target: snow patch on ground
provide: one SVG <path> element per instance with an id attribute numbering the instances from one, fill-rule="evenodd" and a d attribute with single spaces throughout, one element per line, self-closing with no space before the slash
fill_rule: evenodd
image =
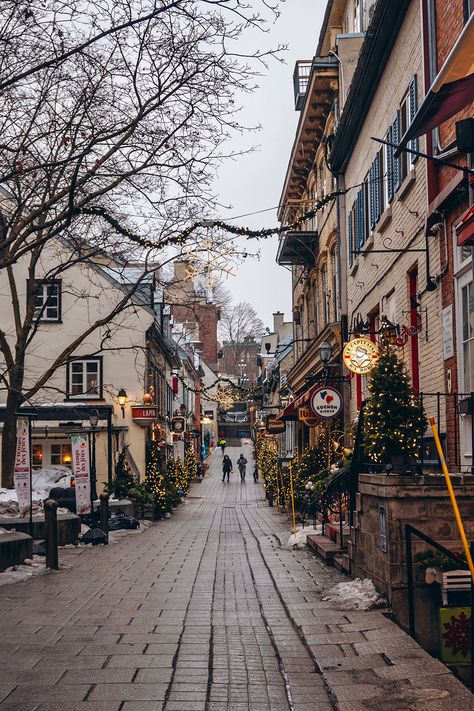
<path id="1" fill-rule="evenodd" d="M 322 598 L 325 601 L 330 601 L 334 603 L 337 609 L 344 610 L 350 610 L 365 611 L 376 608 L 385 606 L 386 602 L 384 598 L 377 592 L 371 579 L 361 579 L 357 578 L 350 581 L 337 584 L 332 588 L 328 595 Z"/>
<path id="2" fill-rule="evenodd" d="M 321 534 L 321 525 L 317 525 L 314 529 L 312 526 L 306 526 L 303 529 L 302 526 L 297 526 L 296 539 L 293 533 L 291 535 L 288 540 L 288 546 L 292 547 L 296 545 L 297 548 L 303 548 L 306 546 L 307 542 L 306 538 L 308 534 Z"/>
<path id="3" fill-rule="evenodd" d="M 0 573 L 0 586 L 27 580 L 35 576 L 46 574 L 52 574 L 56 572 L 45 568 L 45 558 L 41 556 L 36 555 L 31 559 L 25 559 L 24 564 L 13 566 Z M 60 569 L 68 567 L 60 563 Z"/>

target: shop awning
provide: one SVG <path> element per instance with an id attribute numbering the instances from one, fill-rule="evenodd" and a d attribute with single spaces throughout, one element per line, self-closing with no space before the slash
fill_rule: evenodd
<path id="1" fill-rule="evenodd" d="M 301 394 L 281 411 L 277 414 L 277 419 L 288 420 L 298 420 L 298 408 L 304 405 L 309 403 L 311 395 L 316 386 L 313 386 Z"/>
<path id="2" fill-rule="evenodd" d="M 439 72 L 407 131 L 400 141 L 399 148 L 404 147 L 411 139 L 426 133 L 441 124 L 473 101 L 474 91 L 474 12 L 467 23 Z"/>
<path id="3" fill-rule="evenodd" d="M 289 421 L 298 419 L 297 415 L 298 415 L 297 411 L 295 408 L 295 400 L 294 402 L 289 403 L 286 407 L 277 414 L 276 419 L 279 420 Z"/>

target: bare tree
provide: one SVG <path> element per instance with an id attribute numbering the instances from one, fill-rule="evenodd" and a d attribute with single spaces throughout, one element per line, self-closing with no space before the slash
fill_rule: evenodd
<path id="1" fill-rule="evenodd" d="M 223 310 L 220 323 L 220 336 L 223 343 L 223 352 L 222 367 L 228 375 L 232 375 L 239 379 L 239 383 L 245 386 L 251 386 L 256 376 L 256 361 L 258 348 L 256 344 L 264 333 L 264 326 L 253 306 L 247 302 L 240 302 Z"/>
<path id="2" fill-rule="evenodd" d="M 222 316 L 220 326 L 220 333 L 222 340 L 232 345 L 239 345 L 250 339 L 255 340 L 261 338 L 264 332 L 264 326 L 255 309 L 249 302 L 240 302 L 224 310 Z"/>
<path id="3" fill-rule="evenodd" d="M 15 414 L 21 403 L 34 397 L 96 331 L 106 334 L 119 327 L 122 313 L 133 308 L 143 280 L 157 262 L 171 258 L 164 248 L 183 243 L 183 226 L 213 211 L 212 183 L 217 163 L 226 157 L 225 142 L 237 127 L 235 97 L 254 88 L 259 64 L 275 53 L 258 51 L 248 58 L 235 53 L 236 43 L 245 27 L 262 26 L 266 17 L 245 8 L 238 0 L 146 0 L 128 1 L 51 0 L 50 4 L 8 0 L 0 7 L 0 74 L 2 90 L 0 108 L 0 294 L 3 318 L 0 330 L 0 349 L 4 362 L 0 380 L 8 395 L 2 441 L 2 473 L 11 482 L 14 454 Z M 41 281 L 65 277 L 72 265 L 123 263 L 131 259 L 146 263 L 143 273 L 117 300 L 101 303 L 99 313 L 74 334 L 51 362 L 38 364 L 33 376 L 29 364 L 42 326 L 34 303 Z M 265 0 L 260 0 L 261 10 L 275 12 Z M 29 289 L 25 300 L 23 286 L 28 279 Z M 77 300 L 91 296 L 76 293 Z"/>

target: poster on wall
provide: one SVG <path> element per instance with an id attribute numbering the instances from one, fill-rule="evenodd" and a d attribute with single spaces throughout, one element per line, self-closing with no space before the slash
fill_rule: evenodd
<path id="1" fill-rule="evenodd" d="M 76 509 L 76 513 L 80 515 L 91 512 L 90 489 L 90 478 L 89 455 L 88 439 L 86 435 L 79 434 L 71 435 L 73 470 L 75 478 Z"/>
<path id="2" fill-rule="evenodd" d="M 16 431 L 16 451 L 14 471 L 14 483 L 18 501 L 20 517 L 25 517 L 29 514 L 31 505 L 31 482 L 29 430 L 29 422 L 27 418 L 17 418 Z"/>

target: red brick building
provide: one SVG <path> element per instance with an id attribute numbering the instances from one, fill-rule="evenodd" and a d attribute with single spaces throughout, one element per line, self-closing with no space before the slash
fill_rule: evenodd
<path id="1" fill-rule="evenodd" d="M 445 391 L 441 397 L 441 406 L 446 413 L 446 422 L 448 465 L 455 471 L 466 470 L 472 466 L 472 447 L 473 417 L 470 393 L 474 391 L 474 289 L 471 247 L 459 247 L 456 228 L 470 205 L 468 179 L 462 171 L 426 160 L 427 178 L 427 220 L 428 240 L 440 240 L 442 257 L 439 264 L 432 265 L 432 273 L 440 286 L 442 295 L 443 353 L 445 376 Z M 473 3 L 465 0 L 422 0 L 424 75 L 424 86 L 426 94 L 462 31 L 473 9 Z M 456 121 L 472 116 L 472 104 L 427 134 L 427 152 L 460 165 L 467 165 L 468 156 L 458 151 L 456 144 Z"/>

